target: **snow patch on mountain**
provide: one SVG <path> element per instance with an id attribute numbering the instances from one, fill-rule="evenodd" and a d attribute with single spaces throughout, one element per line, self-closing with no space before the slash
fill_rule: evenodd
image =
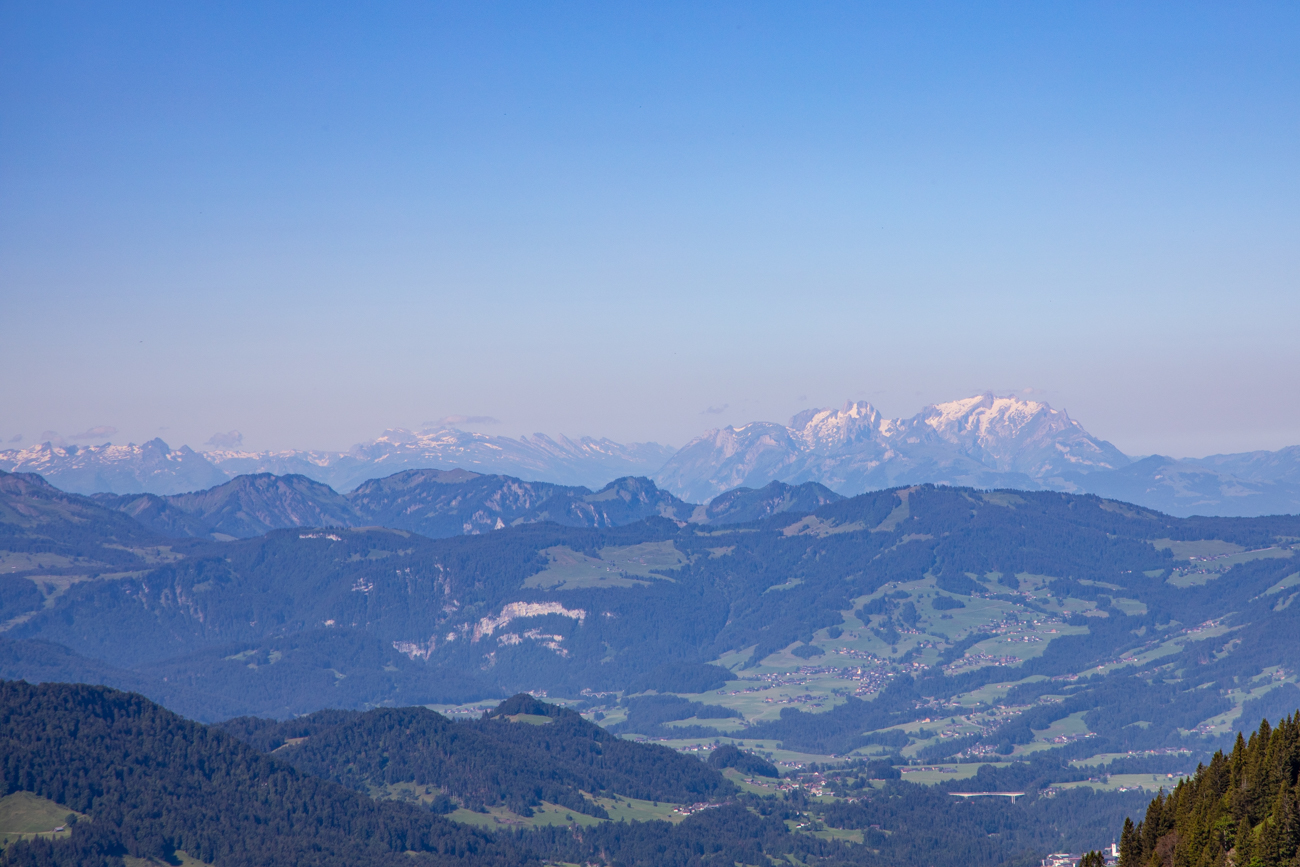
<path id="1" fill-rule="evenodd" d="M 346 492 L 367 480 L 409 469 L 468 469 L 487 474 L 500 474 L 596 488 L 622 476 L 646 476 L 663 466 L 674 450 L 656 443 L 620 444 L 607 439 L 552 437 L 541 434 L 517 438 L 499 437 L 447 428 L 417 432 L 392 428 L 372 442 L 359 444 L 347 451 L 285 450 L 259 452 L 219 448 L 197 453 L 186 445 L 174 450 L 159 438 L 142 445 L 75 446 L 48 442 L 26 448 L 0 451 L 0 469 L 13 472 L 35 472 L 62 489 L 78 493 L 147 493 L 166 495 L 207 489 L 243 474 L 303 475 Z"/>
<path id="2" fill-rule="evenodd" d="M 1079 474 L 1127 466 L 1130 460 L 1109 443 L 1091 436 L 1065 413 L 1040 402 L 985 394 L 927 407 L 910 419 L 886 419 L 868 402 L 849 402 L 839 409 L 810 409 L 795 415 L 787 426 L 758 423 L 710 431 L 684 446 L 654 478 L 660 486 L 686 499 L 708 499 L 734 487 L 761 487 L 774 480 L 793 485 L 814 480 L 845 496 L 899 484 L 928 482 L 960 485 L 1076 489 Z"/>

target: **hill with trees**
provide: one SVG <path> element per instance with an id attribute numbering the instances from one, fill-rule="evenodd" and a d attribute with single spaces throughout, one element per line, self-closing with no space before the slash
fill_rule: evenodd
<path id="1" fill-rule="evenodd" d="M 0 864 L 38 867 L 111 867 L 190 860 L 221 867 L 245 865 L 537 865 L 553 863 L 672 867 L 791 863 L 829 867 L 1031 867 L 1049 850 L 1097 848 L 1142 804 L 1142 795 L 1077 789 L 1038 791 L 1052 771 L 1048 760 L 1005 768 L 983 767 L 971 784 L 1028 791 L 1019 801 L 953 799 L 950 786 L 923 786 L 904 781 L 887 762 L 850 762 L 834 768 L 810 768 L 776 782 L 775 767 L 732 747 L 721 747 L 705 762 L 655 746 L 621 741 L 562 708 L 519 695 L 476 719 L 453 722 L 422 708 L 321 712 L 287 723 L 247 718 L 209 727 L 187 721 L 139 696 L 91 686 L 0 682 L 0 798 L 17 792 L 55 818 L 72 814 L 71 831 L 7 843 Z M 573 795 L 614 808 L 631 798 L 664 795 L 681 799 L 671 821 L 603 818 L 604 809 L 562 804 L 568 822 L 528 823 L 529 806 Z M 442 815 L 459 803 L 486 809 L 495 800 L 526 820 L 490 833 L 464 824 L 478 815 L 461 808 L 452 822 Z"/>
<path id="2" fill-rule="evenodd" d="M 1135 826 L 1130 819 L 1125 823 L 1121 840 L 1120 867 L 1175 867 L 1179 865 L 1235 865 L 1239 867 L 1290 867 L 1300 855 L 1300 711 L 1282 719 L 1274 729 L 1265 719 L 1247 741 L 1240 732 L 1230 752 L 1219 751 L 1189 779 L 1181 780 L 1167 796 L 1163 791 L 1149 805 L 1144 817 Z"/>
<path id="3" fill-rule="evenodd" d="M 19 865 L 121 865 L 123 856 L 172 860 L 178 849 L 201 861 L 228 867 L 263 865 L 520 865 L 533 861 L 508 842 L 451 822 L 419 807 L 388 801 L 376 801 L 337 784 L 300 773 L 225 734 L 184 719 L 136 695 L 90 686 L 0 682 L 0 796 L 24 790 L 89 817 L 73 826 L 69 838 L 24 840 L 7 846 L 0 863 Z"/>
<path id="4" fill-rule="evenodd" d="M 518 694 L 477 720 L 455 722 L 424 708 L 377 709 L 366 712 L 324 711 L 286 722 L 242 718 L 222 724 L 222 728 L 304 771 L 368 793 L 401 783 L 436 788 L 470 810 L 501 805 L 527 817 L 545 801 L 582 813 L 607 819 L 605 811 L 583 793 L 693 804 L 734 793 L 734 787 L 717 772 L 699 761 L 662 746 L 622 740 L 567 709 Z"/>
<path id="5" fill-rule="evenodd" d="M 413 469 L 366 481 L 345 495 L 300 473 L 279 476 L 269 473 L 242 475 L 206 490 L 168 495 L 97 493 L 91 500 L 126 514 L 154 532 L 173 537 L 253 538 L 271 530 L 306 527 L 355 527 L 382 526 L 439 538 L 487 532 L 505 527 L 545 521 L 576 527 L 611 527 L 636 522 L 653 515 L 688 520 L 698 508 L 658 489 L 649 479 L 630 476 L 616 479 L 595 492 L 585 487 L 526 481 L 509 476 L 484 474 L 462 470 Z"/>

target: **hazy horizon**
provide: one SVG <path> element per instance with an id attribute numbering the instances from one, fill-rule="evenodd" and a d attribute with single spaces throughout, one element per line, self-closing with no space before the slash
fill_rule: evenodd
<path id="1" fill-rule="evenodd" d="M 1300 444 L 1299 244 L 1300 8 L 1290 4 L 1106 6 L 714 3 L 612 8 L 596 4 L 184 5 L 0 4 L 0 376 L 0 448 L 113 427 L 102 440 L 201 445 L 216 432 L 241 430 L 245 449 L 344 449 L 396 429 L 454 416 L 500 419 L 473 429 L 512 436 L 535 432 L 681 445 L 708 428 L 787 419 L 802 409 L 866 399 L 891 418 L 987 390 L 1043 399 L 1127 453 L 1199 457 Z"/>
<path id="2" fill-rule="evenodd" d="M 343 452 L 354 446 L 366 444 L 390 433 L 401 431 L 417 434 L 427 434 L 449 429 L 491 436 L 525 438 L 541 435 L 553 438 L 566 437 L 575 441 L 587 437 L 595 439 L 613 439 L 590 433 L 516 430 L 501 420 L 493 418 L 453 416 L 407 428 L 390 426 L 365 439 L 337 447 L 319 447 L 311 445 L 281 446 L 270 448 L 257 447 L 240 431 L 217 432 L 200 443 L 169 440 L 163 432 L 137 440 L 128 440 L 115 428 L 102 427 L 65 435 L 60 431 L 45 430 L 36 438 L 23 438 L 0 444 L 0 450 L 28 448 L 51 441 L 57 446 L 88 446 L 138 444 L 160 438 L 173 449 L 186 445 L 196 451 L 238 451 L 251 452 L 290 451 Z M 644 438 L 634 438 L 616 441 L 624 444 L 641 443 L 661 445 L 675 450 L 684 447 L 689 441 L 712 431 L 731 427 L 740 428 L 753 423 L 776 423 L 789 425 L 793 418 L 751 419 L 745 422 L 705 425 L 693 436 L 681 442 L 666 442 Z M 1129 457 L 1138 459 L 1155 455 L 1177 458 L 1201 458 L 1225 453 L 1175 454 L 1159 451 L 1140 453 L 1124 451 Z M 1038 395 L 983 392 L 999 398 L 1007 397 L 1050 404 Z M 1089 434 L 1102 440 L 1110 441 L 1104 434 L 1089 428 L 1085 421 L 1070 415 L 1071 419 L 1082 424 Z M 881 412 L 884 418 L 909 419 L 932 404 L 900 416 Z M 835 410 L 847 406 L 849 400 L 838 406 L 804 407 L 804 410 Z M 963 395 L 952 400 L 959 400 L 980 395 Z M 721 413 L 706 411 L 703 416 L 715 416 Z M 1051 406 L 1059 411 L 1066 408 Z"/>

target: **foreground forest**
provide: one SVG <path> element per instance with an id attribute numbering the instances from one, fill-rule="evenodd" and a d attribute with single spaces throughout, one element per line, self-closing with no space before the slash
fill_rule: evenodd
<path id="1" fill-rule="evenodd" d="M 70 827 L 25 836 L 5 847 L 0 863 L 15 865 L 125 865 L 130 858 L 177 864 L 182 858 L 225 867 L 288 865 L 526 865 L 546 862 L 687 867 L 778 862 L 869 867 L 1033 864 L 1048 850 L 1089 846 L 1140 806 L 1138 797 L 1080 789 L 1010 803 L 1003 799 L 968 802 L 937 788 L 903 782 L 887 763 L 854 763 L 777 781 L 763 762 L 722 750 L 707 763 L 658 746 L 617 740 L 569 711 L 519 695 L 479 720 L 453 722 L 423 709 L 327 712 L 289 723 L 243 718 L 216 729 L 187 721 L 136 695 L 91 686 L 0 682 L 0 799 L 22 792 L 48 801 L 53 815 L 72 814 Z M 498 818 L 528 814 L 536 808 L 538 822 L 498 823 Z M 988 780 L 994 785 L 1032 781 L 1007 777 Z"/>
<path id="2" fill-rule="evenodd" d="M 1230 752 L 1219 751 L 1188 780 L 1180 781 L 1167 798 L 1163 792 L 1150 804 L 1141 822 L 1126 822 L 1121 841 L 1121 867 L 1215 867 L 1229 863 L 1235 867 L 1289 867 L 1300 860 L 1300 711 L 1281 720 L 1274 729 L 1265 719 L 1247 741 L 1240 732 Z"/>

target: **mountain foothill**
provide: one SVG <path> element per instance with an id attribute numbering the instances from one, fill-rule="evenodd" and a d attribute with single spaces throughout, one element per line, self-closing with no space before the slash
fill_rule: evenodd
<path id="1" fill-rule="evenodd" d="M 683 505 L 644 480 L 625 479 L 598 493 L 555 490 L 499 477 L 427 471 L 400 473 L 342 497 L 302 477 L 247 477 L 203 494 L 153 500 L 153 512 L 133 512 L 130 502 L 65 493 L 30 474 L 0 474 L 0 520 L 5 571 L 0 580 L 0 677 L 88 682 L 135 690 L 202 722 L 244 715 L 285 718 L 319 710 L 466 702 L 540 690 L 554 696 L 614 695 L 590 706 L 618 730 L 654 737 L 757 738 L 803 755 L 830 756 L 893 749 L 934 759 L 1029 754 L 1046 746 L 1073 757 L 1170 748 L 1192 730 L 1212 740 L 1229 719 L 1276 715 L 1272 703 L 1292 700 L 1300 658 L 1284 637 L 1294 628 L 1300 517 L 1178 518 L 1089 495 L 914 486 L 842 498 L 817 485 L 741 491 L 702 508 Z M 248 535 L 278 517 L 354 514 L 359 503 L 372 511 L 352 525 L 297 526 Z M 508 498 L 515 497 L 484 532 L 423 535 Z M 941 730 L 916 724 L 950 706 Z M 989 716 L 993 705 L 1017 708 L 1010 717 Z"/>
<path id="2" fill-rule="evenodd" d="M 534 436 L 515 438 L 444 428 L 413 432 L 397 428 L 345 452 L 298 450 L 251 452 L 225 448 L 196 451 L 184 446 L 174 450 L 159 438 L 140 445 L 71 445 L 59 440 L 0 451 L 0 471 L 37 473 L 66 491 L 84 493 L 173 495 L 209 489 L 244 474 L 300 475 L 343 492 L 403 470 L 460 470 L 598 490 L 617 477 L 645 477 L 672 496 L 702 504 L 738 487 L 760 489 L 773 481 L 796 486 L 813 481 L 843 496 L 919 484 L 1092 493 L 1180 516 L 1199 514 L 1248 516 L 1300 512 L 1300 446 L 1187 460 L 1157 455 L 1132 457 L 1088 432 L 1065 412 L 1038 401 L 986 394 L 929 406 L 911 418 L 888 419 L 867 402 L 849 402 L 839 409 L 808 409 L 785 423 L 759 422 L 707 431 L 678 449 L 653 443 L 620 444 L 607 439 Z"/>
<path id="3" fill-rule="evenodd" d="M 953 867 L 1027 863 L 1031 854 L 1087 841 L 1141 806 L 1133 795 L 1097 795 L 1085 789 L 1019 804 L 962 804 L 938 789 L 905 781 L 885 762 L 859 763 L 777 783 L 773 767 L 751 752 L 721 746 L 706 763 L 662 746 L 618 739 L 567 709 L 522 694 L 505 700 L 476 719 L 455 721 L 425 708 L 326 711 L 284 721 L 244 717 L 209 727 L 186 719 L 140 696 L 95 685 L 0 683 L 0 864 L 28 867 L 134 867 L 183 864 L 222 867 L 448 865 L 503 867 L 582 864 L 636 867 L 790 864 Z"/>

